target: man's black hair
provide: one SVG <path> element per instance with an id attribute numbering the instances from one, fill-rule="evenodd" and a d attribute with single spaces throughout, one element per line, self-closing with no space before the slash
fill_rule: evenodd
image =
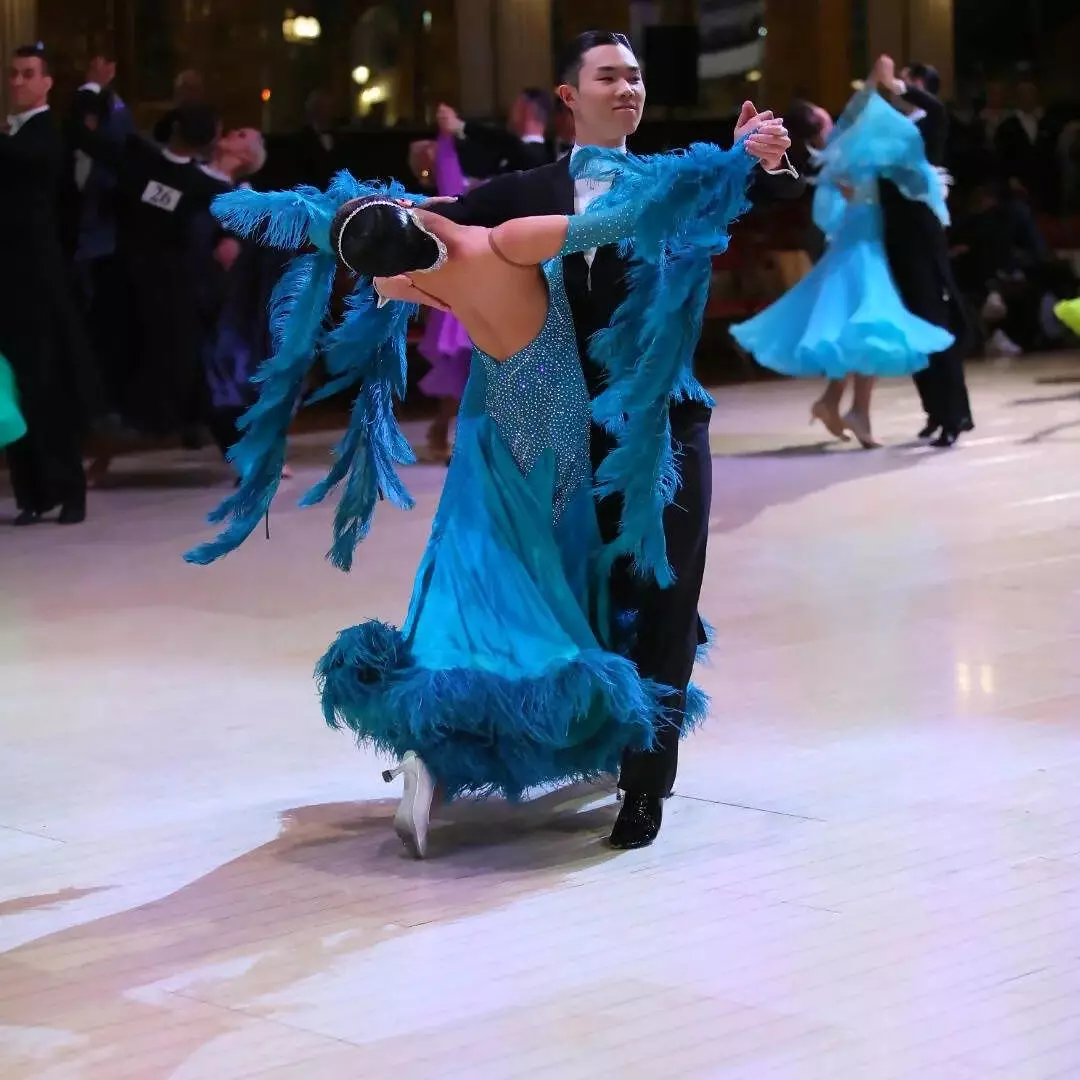
<path id="1" fill-rule="evenodd" d="M 219 115 L 213 107 L 205 104 L 197 103 L 179 106 L 172 110 L 170 115 L 169 138 L 179 140 L 187 149 L 196 150 L 204 149 L 214 142 L 217 136 L 220 123 Z"/>
<path id="2" fill-rule="evenodd" d="M 633 51 L 630 41 L 624 34 L 610 31 L 590 30 L 579 35 L 567 45 L 560 57 L 558 68 L 558 76 L 560 83 L 577 86 L 585 55 L 594 48 L 605 46 L 621 46 Z"/>
<path id="3" fill-rule="evenodd" d="M 941 84 L 940 74 L 934 66 L 922 63 L 913 63 L 908 66 L 908 71 L 912 79 L 918 79 L 927 92 L 935 96 L 939 95 Z"/>
<path id="4" fill-rule="evenodd" d="M 46 76 L 51 74 L 51 67 L 48 55 L 46 51 L 43 43 L 39 42 L 35 44 L 19 46 L 13 52 L 13 57 L 23 59 L 34 58 L 38 58 L 41 63 L 43 72 Z"/>

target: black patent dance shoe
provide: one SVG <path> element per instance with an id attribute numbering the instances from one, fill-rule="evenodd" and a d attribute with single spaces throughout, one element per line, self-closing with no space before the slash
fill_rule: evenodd
<path id="1" fill-rule="evenodd" d="M 660 797 L 640 792 L 629 791 L 624 794 L 620 811 L 609 838 L 610 847 L 620 850 L 631 850 L 643 848 L 652 844 L 658 835 L 662 824 L 663 804 Z"/>

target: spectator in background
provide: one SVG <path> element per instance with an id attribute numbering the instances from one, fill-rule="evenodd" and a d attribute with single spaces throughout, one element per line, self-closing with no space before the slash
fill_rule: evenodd
<path id="1" fill-rule="evenodd" d="M 63 187 L 67 248 L 74 265 L 76 281 L 97 361 L 104 380 L 110 411 L 119 412 L 122 390 L 128 374 L 123 368 L 123 338 L 118 332 L 126 317 L 126 299 L 117 257 L 117 172 L 102 163 L 97 163 L 84 151 L 75 149 Z M 86 78 L 73 104 L 69 124 L 75 122 L 79 112 L 79 95 L 85 95 L 86 106 L 94 111 L 97 132 L 119 149 L 134 131 L 134 122 L 129 109 L 113 89 L 117 62 L 108 55 L 96 55 L 87 66 Z"/>
<path id="2" fill-rule="evenodd" d="M 1029 203 L 1007 183 L 990 180 L 979 185 L 973 192 L 967 212 L 953 227 L 950 252 L 958 285 L 971 309 L 978 310 L 989 356 L 1010 358 L 1045 346 L 1045 319 L 1056 301 L 1072 296 L 1076 288 L 1075 278 L 1067 264 L 1055 258 L 1041 234 Z"/>
<path id="3" fill-rule="evenodd" d="M 192 68 L 179 72 L 174 81 L 174 89 L 172 106 L 156 123 L 153 132 L 154 141 L 164 146 L 168 143 L 178 110 L 187 106 L 202 104 L 205 99 L 204 82 L 200 73 Z"/>
<path id="4" fill-rule="evenodd" d="M 193 274 L 198 285 L 201 320 L 201 350 L 209 400 L 208 423 L 213 439 L 224 457 L 239 438 L 237 423 L 254 399 L 249 380 L 269 352 L 267 339 L 270 293 L 286 262 L 280 253 L 223 232 L 208 207 L 199 209 L 193 217 Z M 266 165 L 267 153 L 261 132 L 251 128 L 230 130 L 218 140 L 209 163 L 200 167 L 203 172 L 230 188 L 243 186 Z"/>
<path id="5" fill-rule="evenodd" d="M 552 119 L 554 154 L 556 160 L 560 160 L 571 153 L 575 144 L 575 126 L 573 114 L 561 99 L 555 98 Z"/>
<path id="6" fill-rule="evenodd" d="M 50 113 L 49 99 L 52 83 L 49 61 L 41 45 L 17 48 L 11 60 L 8 94 L 14 111 L 0 138 L 0 354 L 7 358 L 14 373 L 20 407 L 26 423 L 27 433 L 6 448 L 17 511 L 16 526 L 33 525 L 58 506 L 61 524 L 79 524 L 86 516 L 86 486 L 81 457 L 81 433 L 99 403 L 93 395 L 93 366 L 63 252 L 57 197 L 66 158 L 62 136 Z"/>
<path id="7" fill-rule="evenodd" d="M 1004 176 L 1030 198 L 1036 209 L 1049 212 L 1056 208 L 1058 189 L 1055 155 L 1055 138 L 1042 107 L 1038 88 L 1032 82 L 1024 82 L 1017 87 L 1017 108 L 999 124 L 995 136 L 994 145 Z"/>
<path id="8" fill-rule="evenodd" d="M 324 189 L 341 166 L 334 129 L 333 101 L 325 91 L 317 90 L 309 95 L 305 105 L 305 125 L 295 137 L 295 149 L 294 156 L 297 173 L 293 182 L 310 184 Z"/>
<path id="9" fill-rule="evenodd" d="M 548 137 L 547 129 L 552 115 L 552 97 L 543 90 L 528 88 L 521 92 L 512 106 L 506 128 L 464 121 L 451 106 L 442 103 L 437 109 L 436 120 L 440 133 L 452 135 L 464 141 L 471 151 L 483 155 L 482 166 L 467 153 L 463 165 L 470 174 L 484 177 L 501 173 L 527 170 L 556 160 L 555 145 Z"/>

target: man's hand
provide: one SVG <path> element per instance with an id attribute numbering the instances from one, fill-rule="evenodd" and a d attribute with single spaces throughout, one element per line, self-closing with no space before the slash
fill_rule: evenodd
<path id="1" fill-rule="evenodd" d="M 753 103 L 748 100 L 743 103 L 735 128 L 734 135 L 735 142 L 755 130 L 764 122 L 773 118 L 771 111 L 759 113 Z"/>
<path id="2" fill-rule="evenodd" d="M 213 256 L 216 262 L 226 271 L 230 271 L 241 253 L 241 242 L 234 237 L 226 236 L 221 239 L 214 250 Z"/>
<path id="3" fill-rule="evenodd" d="M 436 109 L 436 124 L 440 133 L 458 136 L 464 135 L 465 123 L 451 106 L 442 103 Z"/>
<path id="4" fill-rule="evenodd" d="M 896 93 L 898 81 L 896 75 L 895 62 L 890 56 L 883 54 L 876 61 L 867 82 L 890 93 Z"/>
<path id="5" fill-rule="evenodd" d="M 458 201 L 458 196 L 434 196 L 426 199 L 421 203 L 411 199 L 406 199 L 400 198 L 393 200 L 398 205 L 408 209 L 413 208 L 423 208 L 432 204 L 451 203 Z"/>
<path id="6" fill-rule="evenodd" d="M 785 156 L 791 146 L 791 140 L 782 120 L 774 117 L 771 111 L 758 112 L 752 102 L 747 101 L 743 104 L 736 126 L 734 136 L 736 141 L 746 136 L 747 140 L 746 144 L 748 152 L 760 162 L 763 168 L 769 171 L 776 171 L 783 167 Z"/>
<path id="7" fill-rule="evenodd" d="M 449 307 L 430 295 L 419 291 L 407 275 L 403 274 L 392 277 L 377 277 L 372 280 L 377 296 L 384 301 L 401 301 L 421 304 L 446 312 L 451 311 Z"/>

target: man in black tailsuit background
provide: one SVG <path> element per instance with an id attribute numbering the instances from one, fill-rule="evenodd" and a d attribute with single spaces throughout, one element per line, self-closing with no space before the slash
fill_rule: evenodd
<path id="1" fill-rule="evenodd" d="M 945 229 L 927 204 L 904 197 L 891 181 L 881 180 L 880 193 L 884 225 L 884 244 L 891 272 L 905 306 L 916 315 L 953 333 L 957 340 L 948 350 L 931 356 L 929 366 L 913 376 L 928 420 L 919 437 L 933 439 L 935 447 L 952 447 L 961 433 L 974 428 L 964 374 L 963 359 L 968 328 L 963 303 L 953 279 Z M 941 81 L 936 69 L 924 64 L 912 64 L 898 80 L 893 60 L 885 55 L 878 60 L 871 77 L 879 89 L 896 104 L 900 102 L 922 132 L 928 162 L 939 169 L 944 166 L 949 123 L 946 107 L 937 96 Z"/>

